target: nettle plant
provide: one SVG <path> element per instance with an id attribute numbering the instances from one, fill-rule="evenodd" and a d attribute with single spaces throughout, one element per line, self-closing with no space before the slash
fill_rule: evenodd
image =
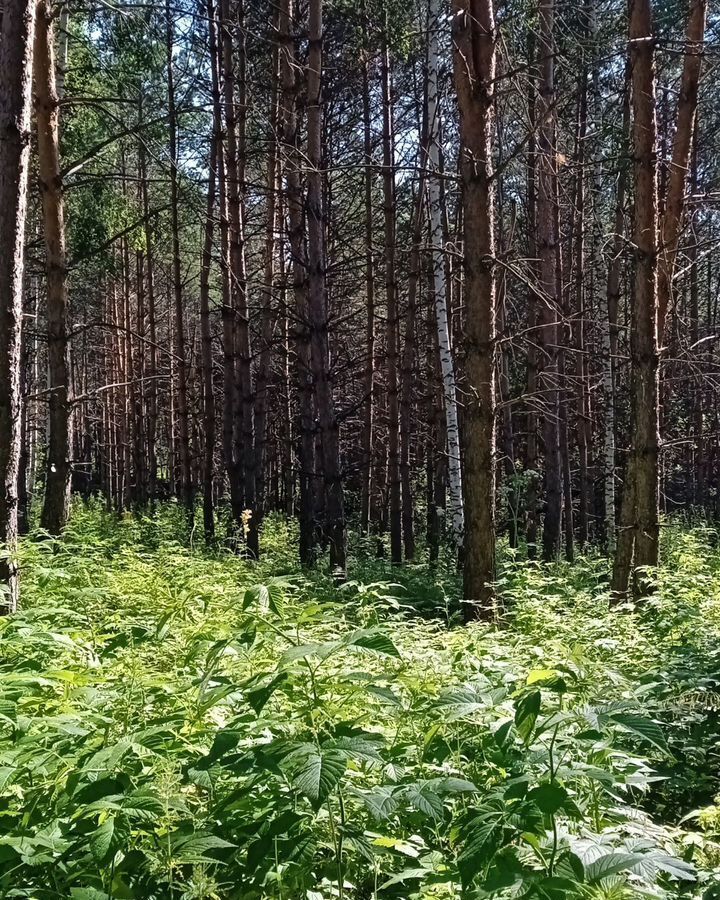
<path id="1" fill-rule="evenodd" d="M 695 848 L 641 813 L 637 800 L 655 776 L 639 752 L 668 753 L 661 730 L 632 700 L 591 704 L 590 678 L 581 663 L 527 672 L 509 635 L 471 629 L 455 639 L 442 624 L 409 620 L 392 587 L 351 585 L 338 595 L 301 578 L 271 578 L 247 588 L 248 569 L 236 559 L 198 560 L 178 548 L 141 555 L 100 542 L 80 558 L 70 549 L 38 550 L 29 581 L 43 601 L 0 625 L 0 897 L 141 900 L 236 898 L 240 900 L 369 900 L 373 898 L 573 898 L 675 897 L 695 891 L 695 872 L 685 859 Z"/>
<path id="2" fill-rule="evenodd" d="M 243 684 L 243 696 L 251 708 L 218 733 L 209 753 L 195 765 L 212 782 L 219 805 L 212 814 L 229 823 L 232 842 L 247 849 L 242 871 L 253 887 L 238 896 L 389 897 L 440 896 L 603 896 L 608 888 L 619 897 L 638 890 L 651 897 L 676 896 L 680 885 L 694 883 L 693 867 L 676 856 L 673 838 L 637 810 L 632 801 L 654 778 L 644 760 L 619 748 L 629 738 L 667 752 L 660 728 L 625 702 L 591 708 L 585 701 L 577 671 L 534 670 L 520 683 L 503 662 L 493 669 L 492 661 L 468 683 L 429 696 L 428 671 L 417 670 L 423 659 L 406 659 L 387 632 L 378 628 L 350 629 L 330 640 L 306 642 L 304 632 L 314 626 L 336 631 L 324 605 L 307 606 L 291 632 L 265 587 L 247 593 L 266 612 L 261 625 L 288 643 L 277 664 Z"/>

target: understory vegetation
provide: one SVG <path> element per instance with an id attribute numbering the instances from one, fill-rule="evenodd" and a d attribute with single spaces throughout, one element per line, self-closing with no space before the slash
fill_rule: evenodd
<path id="1" fill-rule="evenodd" d="M 716 807 L 720 726 L 720 554 L 713 531 L 670 529 L 657 591 L 640 606 L 608 609 L 605 561 L 591 557 L 551 567 L 501 556 L 499 583 L 504 604 L 501 624 L 457 627 L 459 586 L 453 571 L 419 565 L 396 571 L 356 550 L 350 580 L 339 587 L 321 573 L 299 573 L 290 526 L 278 519 L 267 521 L 261 564 L 177 543 L 178 511 L 171 506 L 147 518 L 118 519 L 91 507 L 79 508 L 62 540 L 27 540 L 22 547 L 24 608 L 0 624 L 0 896 L 9 898 L 301 900 L 392 898 L 623 898 L 720 896 L 720 809 Z"/>

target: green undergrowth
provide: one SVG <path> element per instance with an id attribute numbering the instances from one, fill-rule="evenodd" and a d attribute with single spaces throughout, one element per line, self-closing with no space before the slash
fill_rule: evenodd
<path id="1" fill-rule="evenodd" d="M 265 557 L 257 564 L 173 538 L 182 528 L 173 509 L 119 523 L 95 509 L 78 508 L 62 542 L 28 541 L 23 545 L 23 609 L 0 625 L 0 898 L 313 900 L 389 898 L 573 898 L 720 897 L 720 811 L 717 807 L 720 694 L 720 559 L 712 533 L 699 530 L 668 533 L 657 593 L 640 607 L 608 610 L 605 562 L 592 556 L 552 568 L 505 556 L 500 567 L 503 626 L 457 627 L 457 576 L 420 565 L 395 572 L 358 554 L 347 584 L 338 586 L 320 572 L 302 575 L 296 567 L 292 528 L 272 519 L 264 534 Z"/>

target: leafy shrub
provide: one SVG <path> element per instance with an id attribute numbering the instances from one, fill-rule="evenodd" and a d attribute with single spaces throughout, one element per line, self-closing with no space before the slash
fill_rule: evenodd
<path id="1" fill-rule="evenodd" d="M 428 619 L 431 592 L 451 609 L 452 578 L 437 587 L 421 565 L 391 585 L 367 561 L 341 589 L 321 574 L 299 575 L 285 524 L 270 521 L 263 563 L 250 563 L 223 551 L 208 555 L 179 545 L 173 507 L 150 519 L 118 522 L 92 507 L 79 510 L 64 541 L 24 544 L 24 610 L 0 624 L 0 896 L 26 898 L 237 898 L 241 900 L 522 897 L 550 898 L 712 897 L 718 851 L 713 747 L 705 739 L 710 715 L 698 698 L 714 703 L 712 637 L 697 627 L 718 620 L 714 564 L 680 574 L 662 573 L 659 597 L 644 609 L 608 612 L 597 559 L 581 560 L 573 570 L 506 562 L 502 576 L 511 628 L 447 628 L 448 615 Z M 678 554 L 701 555 L 702 536 L 682 538 Z M 702 758 L 690 772 L 682 769 L 681 756 L 692 744 Z M 415 616 L 415 586 L 420 584 L 423 618 Z M 707 809 L 692 818 L 691 796 Z"/>

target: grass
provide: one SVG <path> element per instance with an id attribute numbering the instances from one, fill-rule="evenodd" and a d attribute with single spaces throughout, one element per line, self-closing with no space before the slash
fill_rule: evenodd
<path id="1" fill-rule="evenodd" d="M 456 627 L 456 575 L 419 565 L 395 572 L 357 551 L 350 581 L 340 588 L 320 572 L 302 575 L 296 566 L 292 527 L 277 519 L 267 525 L 264 560 L 257 564 L 175 541 L 181 529 L 171 506 L 152 518 L 117 521 L 93 507 L 77 509 L 64 540 L 23 544 L 23 610 L 0 627 L 0 898 L 207 898 L 295 900 L 492 897 L 714 897 L 720 869 L 717 748 L 720 735 L 720 559 L 711 531 L 680 530 L 668 536 L 657 594 L 642 607 L 608 611 L 605 561 L 593 556 L 550 568 L 504 557 L 499 578 L 508 619 L 503 628 Z"/>

